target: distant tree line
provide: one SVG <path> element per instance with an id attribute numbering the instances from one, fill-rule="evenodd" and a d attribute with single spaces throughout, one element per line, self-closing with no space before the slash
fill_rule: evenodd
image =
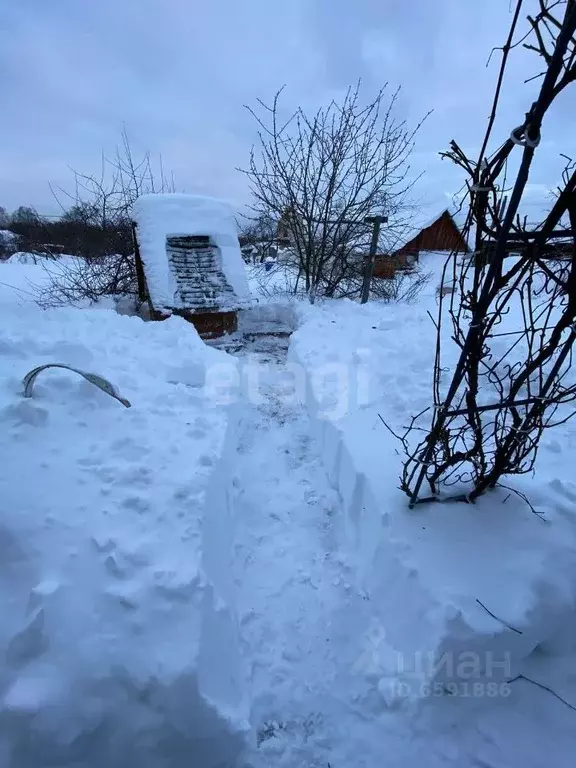
<path id="1" fill-rule="evenodd" d="M 173 178 L 165 176 L 161 158 L 155 164 L 148 152 L 136 158 L 125 131 L 121 137 L 121 143 L 112 157 L 102 156 L 100 173 L 91 175 L 74 172 L 72 192 L 64 189 L 52 190 L 62 212 L 58 218 L 46 218 L 30 207 L 22 206 L 12 213 L 0 212 L 0 230 L 5 229 L 17 236 L 16 244 L 0 237 L 0 258 L 5 258 L 16 250 L 45 255 L 44 264 L 62 254 L 80 257 L 74 260 L 63 260 L 55 270 L 49 269 L 48 278 L 38 290 L 37 303 L 43 307 L 80 304 L 86 301 L 96 301 L 103 296 L 132 296 L 136 301 L 137 291 L 131 212 L 134 202 L 141 194 L 175 191 Z"/>
<path id="2" fill-rule="evenodd" d="M 102 221 L 96 206 L 86 202 L 72 205 L 57 219 L 45 218 L 31 207 L 21 206 L 10 215 L 0 208 L 0 228 L 13 233 L 17 238 L 3 238 L 0 242 L 0 258 L 8 258 L 15 250 L 41 254 L 49 257 L 56 257 L 62 253 L 74 255 L 91 260 L 114 254 L 128 257 L 133 251 L 131 224 L 128 218 L 111 221 Z"/>

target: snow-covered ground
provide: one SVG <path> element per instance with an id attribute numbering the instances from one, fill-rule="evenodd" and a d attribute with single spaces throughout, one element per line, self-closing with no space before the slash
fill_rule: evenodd
<path id="1" fill-rule="evenodd" d="M 80 258 L 72 255 L 64 254 L 56 258 L 47 258 L 37 253 L 17 252 L 4 262 L 0 262 L 0 303 L 4 306 L 29 306 L 38 301 L 42 303 L 46 291 L 50 289 L 50 284 L 67 270 L 83 263 Z M 114 302 L 111 298 L 102 300 L 98 305 L 102 308 L 114 308 Z M 82 303 L 87 306 L 91 303 L 87 300 Z"/>
<path id="2" fill-rule="evenodd" d="M 265 264 L 246 265 L 246 271 L 253 302 L 259 304 L 295 301 L 294 289 L 298 272 L 290 265 L 280 261 L 273 263 L 268 269 Z M 300 293 L 305 294 L 304 284 L 302 284 Z M 303 295 L 297 298 L 303 299 Z"/>
<path id="3" fill-rule="evenodd" d="M 0 263 L 0 299 L 5 317 L 0 339 L 1 417 L 5 436 L 0 463 L 2 500 L 0 592 L 4 622 L 0 635 L 6 657 L 0 678 L 0 765 L 16 768 L 141 765 L 225 768 L 447 768 L 569 768 L 576 748 L 576 656 L 573 566 L 576 488 L 571 479 L 576 424 L 569 423 L 546 438 L 531 489 L 546 512 L 546 524 L 512 499 L 463 513 L 456 506 L 407 512 L 407 500 L 396 487 L 399 460 L 377 413 L 396 427 L 428 401 L 434 336 L 427 309 L 434 310 L 441 263 L 433 261 L 434 278 L 419 302 L 411 306 L 330 302 L 313 307 L 297 302 L 262 301 L 241 315 L 239 335 L 223 343 L 235 356 L 203 346 L 190 326 L 176 319 L 150 324 L 105 310 L 38 310 L 1 283 L 24 284 Z M 476 677 L 475 660 L 488 646 L 474 647 L 471 630 L 482 636 L 508 639 L 501 621 L 521 623 L 513 639 L 534 637 L 524 630 L 546 606 L 563 611 L 563 620 L 520 659 L 515 682 Z M 475 652 L 470 675 L 441 682 L 419 677 L 419 691 L 409 684 L 446 625 L 461 631 L 462 647 L 449 653 Z M 130 410 L 69 372 L 41 373 L 32 400 L 22 399 L 20 379 L 29 369 L 50 359 L 106 375 L 132 403 Z M 492 658 L 501 673 L 507 647 L 499 645 Z M 477 596 L 494 615 L 470 603 Z"/>
<path id="4" fill-rule="evenodd" d="M 48 280 L 48 276 L 41 266 L 29 263 L 12 262 L 10 260 L 0 263 L 0 302 L 3 307 L 23 305 L 29 305 L 33 302 L 37 286 L 40 286 Z"/>
<path id="5" fill-rule="evenodd" d="M 106 310 L 61 309 L 44 311 L 24 301 L 22 291 L 4 304 L 0 343 L 0 420 L 4 438 L 0 446 L 0 495 L 3 511 L 0 526 L 0 650 L 0 764 L 7 767 L 32 768 L 42 765 L 83 766 L 187 766 L 191 763 L 208 768 L 232 762 L 240 750 L 247 719 L 235 613 L 223 592 L 229 560 L 229 489 L 238 413 L 220 400 L 215 378 L 211 389 L 205 389 L 206 372 L 234 369 L 232 358 L 203 344 L 191 326 L 179 318 L 150 324 Z M 41 372 L 31 398 L 22 397 L 22 377 L 35 366 L 52 362 L 63 363 L 107 377 L 132 404 L 129 409 L 74 373 L 57 369 Z M 23 283 L 34 266 L 0 265 Z"/>
<path id="6" fill-rule="evenodd" d="M 235 505 L 238 514 L 237 567 L 238 603 L 245 654 L 251 666 L 252 748 L 246 759 L 249 766 L 324 766 L 461 767 L 494 766 L 542 768 L 554 753 L 554 765 L 571 766 L 576 742 L 572 705 L 576 706 L 576 652 L 573 619 L 568 611 L 561 631 L 538 647 L 515 673 L 526 676 L 508 684 L 502 681 L 503 646 L 493 649 L 494 679 L 477 676 L 475 649 L 469 644 L 468 675 L 436 684 L 429 682 L 414 691 L 413 678 L 430 659 L 418 646 L 420 611 L 429 611 L 431 633 L 439 606 L 432 588 L 427 605 L 419 604 L 418 563 L 413 564 L 412 587 L 390 580 L 379 592 L 360 582 L 351 537 L 344 528 L 347 513 L 345 488 L 326 479 L 326 447 L 310 434 L 315 430 L 304 405 L 306 393 L 292 359 L 284 360 L 285 341 L 279 340 L 265 352 L 254 355 L 249 347 L 241 356 L 242 364 L 259 367 L 257 396 L 241 422 Z M 317 365 L 333 364 L 315 383 L 331 383 L 342 353 L 365 348 L 366 335 L 376 326 L 392 357 L 384 399 L 392 406 L 414 404 L 398 400 L 402 391 L 408 396 L 413 370 L 404 370 L 407 338 L 420 326 L 419 309 L 405 308 L 405 334 L 393 342 L 384 330 L 399 308 L 336 303 L 314 308 L 300 307 L 302 325 L 291 343 L 291 349 L 306 343 L 318 350 Z M 517 576 L 529 580 L 537 565 L 538 549 L 523 549 L 527 540 L 499 542 L 498 507 L 479 531 L 473 523 L 467 533 L 484 555 L 492 542 L 489 561 L 465 560 L 470 553 L 464 526 L 454 525 L 450 547 L 460 551 L 461 583 L 449 582 L 454 592 L 468 588 L 472 579 L 493 574 L 493 581 L 477 594 L 488 602 L 522 587 L 514 581 L 515 567 L 524 562 Z M 387 502 L 394 506 L 381 514 L 408 516 L 406 502 L 382 462 L 389 459 L 386 432 L 379 430 L 365 442 L 381 458 L 380 467 L 391 486 Z M 432 541 L 430 577 L 441 583 L 450 566 L 443 542 Z M 399 627 L 414 632 L 412 649 L 399 653 L 390 643 L 390 633 Z M 417 535 L 444 512 L 439 507 L 417 515 L 413 532 Z M 418 353 L 412 349 L 410 364 L 418 373 L 428 352 L 424 344 Z M 497 635 L 501 627 L 498 620 L 484 614 L 482 624 Z M 399 615 L 388 625 L 382 620 L 391 606 Z M 495 569 L 499 557 L 508 558 L 508 573 Z M 380 561 L 383 579 L 394 572 Z M 329 414 L 338 421 L 346 417 L 333 410 Z M 441 525 L 447 535 L 452 528 L 445 519 Z M 514 518 L 509 500 L 503 509 Z M 555 596 L 552 588 L 547 597 L 553 605 Z M 433 285 L 427 298 L 435 302 Z M 452 506 L 445 515 L 459 514 Z M 493 584 L 501 576 L 509 580 Z"/>
<path id="7" fill-rule="evenodd" d="M 538 735 L 522 758 L 515 762 L 516 737 L 509 739 L 518 710 L 554 707 L 559 702 L 552 691 L 565 699 L 557 740 L 567 747 L 570 742 L 568 726 L 576 700 L 576 645 L 573 632 L 576 619 L 576 516 L 574 512 L 576 489 L 570 475 L 576 448 L 576 422 L 570 421 L 545 435 L 534 477 L 516 479 L 510 484 L 527 494 L 541 516 L 536 516 L 522 500 L 508 492 L 496 492 L 480 500 L 476 506 L 456 505 L 424 507 L 409 511 L 406 498 L 397 488 L 401 467 L 401 448 L 379 418 L 401 434 L 410 417 L 429 405 L 435 335 L 428 309 L 434 317 L 437 309 L 435 293 L 443 260 L 431 254 L 429 264 L 435 276 L 415 306 L 371 304 L 361 307 L 350 302 L 330 302 L 301 309 L 301 323 L 290 343 L 291 364 L 305 369 L 306 395 L 313 431 L 327 472 L 343 504 L 336 521 L 335 540 L 350 569 L 350 581 L 371 606 L 365 622 L 353 621 L 360 635 L 367 639 L 367 654 L 359 664 L 357 681 L 364 677 L 364 707 L 370 701 L 383 712 L 408 706 L 411 698 L 435 699 L 413 706 L 440 723 L 450 710 L 446 693 L 462 700 L 462 722 L 454 706 L 452 728 L 464 730 L 466 711 L 489 724 L 488 731 L 503 765 L 544 765 L 547 751 L 537 749 Z M 493 764 L 484 745 L 469 734 L 451 741 L 461 765 Z M 527 714 L 524 727 L 534 734 L 538 722 Z M 569 751 L 558 755 L 559 764 L 569 764 Z M 511 727 L 495 728 L 496 716 Z M 465 760 L 477 750 L 478 763 Z M 455 360 L 448 358 L 443 360 L 448 369 Z"/>

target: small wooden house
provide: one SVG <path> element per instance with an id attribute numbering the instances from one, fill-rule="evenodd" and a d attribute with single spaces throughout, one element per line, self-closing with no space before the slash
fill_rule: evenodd
<path id="1" fill-rule="evenodd" d="M 426 251 L 436 252 L 441 251 L 451 252 L 457 250 L 463 253 L 467 253 L 469 249 L 460 229 L 449 210 L 445 209 L 426 223 L 411 232 L 404 243 L 390 255 L 380 255 L 376 257 L 374 272 L 374 277 L 392 278 L 396 271 L 408 269 L 414 266 L 418 261 L 421 252 Z"/>
<path id="2" fill-rule="evenodd" d="M 237 311 L 250 303 L 250 296 L 235 223 L 232 211 L 224 201 L 198 196 L 175 194 L 151 194 L 141 196 L 135 203 L 133 211 L 136 266 L 140 299 L 148 302 L 152 319 L 161 320 L 173 314 L 180 315 L 192 323 L 203 338 L 212 338 L 234 332 L 237 327 Z"/>

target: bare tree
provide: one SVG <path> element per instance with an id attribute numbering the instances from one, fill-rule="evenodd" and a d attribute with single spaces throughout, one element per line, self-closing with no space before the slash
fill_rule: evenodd
<path id="1" fill-rule="evenodd" d="M 35 224 L 41 220 L 41 217 L 35 209 L 29 206 L 20 206 L 9 216 L 10 225 L 13 227 L 22 224 Z"/>
<path id="2" fill-rule="evenodd" d="M 124 130 L 121 137 L 121 143 L 112 159 L 102 155 L 99 175 L 82 174 L 74 170 L 74 191 L 59 189 L 53 192 L 63 211 L 60 225 L 72 230 L 78 242 L 75 252 L 84 257 L 60 265 L 57 269 L 48 268 L 48 281 L 36 290 L 37 302 L 44 307 L 95 301 L 105 295 L 121 296 L 126 294 L 137 297 L 137 282 L 132 233 L 131 212 L 134 203 L 141 194 L 174 191 L 174 177 L 165 175 L 161 158 L 156 165 L 148 152 L 136 159 L 127 134 Z"/>
<path id="3" fill-rule="evenodd" d="M 318 295 L 336 296 L 343 284 L 347 293 L 359 292 L 357 284 L 369 246 L 371 230 L 364 222 L 366 217 L 376 214 L 389 216 L 388 234 L 406 224 L 409 207 L 408 194 L 415 180 L 410 178 L 409 158 L 414 145 L 414 137 L 421 123 L 412 131 L 394 117 L 398 90 L 388 98 L 386 88 L 382 88 L 371 103 L 363 105 L 359 85 L 349 88 L 341 102 L 333 101 L 310 117 L 300 107 L 286 119 L 281 117 L 280 102 L 282 89 L 276 93 L 270 106 L 259 100 L 257 109 L 247 107 L 259 126 L 259 145 L 251 154 L 249 168 L 243 171 L 249 179 L 254 201 L 252 208 L 256 216 L 267 216 L 284 224 L 293 248 L 295 266 L 311 299 Z"/>
<path id="4" fill-rule="evenodd" d="M 4 207 L 0 206 L 0 262 L 10 257 L 17 249 L 17 243 L 18 239 L 16 234 L 8 230 L 10 223 L 10 218 Z"/>
<path id="5" fill-rule="evenodd" d="M 372 298 L 390 303 L 413 303 L 418 297 L 421 292 L 430 282 L 434 272 L 423 270 L 418 264 L 411 270 L 396 270 L 390 279 L 375 278 L 372 282 L 372 288 L 371 292 Z"/>
<path id="6" fill-rule="evenodd" d="M 539 0 L 539 14 L 528 17 L 528 31 L 516 32 L 523 0 L 517 0 L 505 46 L 488 128 L 477 160 L 470 159 L 453 140 L 447 156 L 466 172 L 469 206 L 466 231 L 475 230 L 475 250 L 472 260 L 462 260 L 454 253 L 446 268 L 460 289 L 450 296 L 449 316 L 452 323 L 450 341 L 459 352 L 448 386 L 444 391 L 442 307 L 439 312 L 434 372 L 432 425 L 413 451 L 404 436 L 408 457 L 401 483 L 412 504 L 426 499 L 419 495 L 425 481 L 435 500 L 448 485 L 461 489 L 456 497 L 469 502 L 500 483 L 503 476 L 532 472 L 543 432 L 573 417 L 576 383 L 571 367 L 576 337 L 576 170 L 572 159 L 568 158 L 554 201 L 537 226 L 530 226 L 519 213 L 540 139 L 545 116 L 556 98 L 576 81 L 576 0 Z M 509 52 L 521 44 L 541 56 L 543 71 L 537 96 L 520 123 L 492 155 L 486 153 L 496 117 Z M 513 152 L 520 155 L 517 172 L 507 193 L 506 170 Z"/>
<path id="7" fill-rule="evenodd" d="M 103 227 L 123 225 L 131 220 L 131 210 L 134 203 L 141 194 L 174 191 L 175 187 L 173 176 L 166 176 L 163 167 L 162 157 L 155 163 L 150 153 L 146 151 L 141 157 L 135 157 L 127 131 L 123 130 L 120 144 L 117 148 L 113 157 L 101 156 L 100 169 L 99 174 L 84 174 L 72 169 L 74 184 L 72 191 L 59 188 L 51 189 L 64 214 L 69 210 L 71 204 L 76 210 L 88 212 L 90 221 L 98 223 Z"/>

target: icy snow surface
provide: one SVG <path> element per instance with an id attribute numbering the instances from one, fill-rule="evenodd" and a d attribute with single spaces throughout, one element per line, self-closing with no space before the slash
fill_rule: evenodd
<path id="1" fill-rule="evenodd" d="M 140 197 L 134 205 L 133 216 L 138 226 L 138 239 L 142 259 L 145 265 L 147 282 L 154 306 L 160 310 L 169 310 L 177 307 L 175 278 L 170 269 L 166 251 L 166 238 L 171 236 L 200 235 L 209 236 L 213 244 L 218 247 L 221 259 L 221 267 L 226 279 L 234 291 L 240 306 L 249 302 L 250 294 L 238 240 L 238 234 L 231 207 L 224 201 L 202 196 L 179 194 L 148 194 Z"/>

